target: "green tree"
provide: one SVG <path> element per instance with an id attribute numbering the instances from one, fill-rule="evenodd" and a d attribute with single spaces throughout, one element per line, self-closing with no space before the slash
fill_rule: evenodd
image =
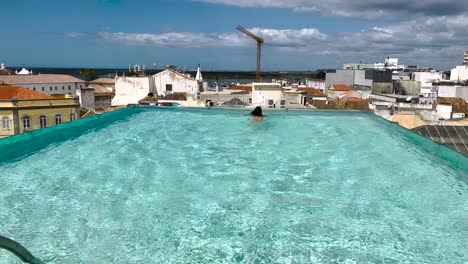
<path id="1" fill-rule="evenodd" d="M 90 81 L 96 78 L 96 71 L 93 69 L 80 69 L 80 74 L 83 78 L 86 81 Z"/>

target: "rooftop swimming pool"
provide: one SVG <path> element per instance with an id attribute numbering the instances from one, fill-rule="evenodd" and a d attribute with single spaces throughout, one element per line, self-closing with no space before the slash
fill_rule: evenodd
<path id="1" fill-rule="evenodd" d="M 251 122 L 247 111 L 208 109 L 164 109 L 135 107 L 25 134 L 0 141 L 0 234 L 18 241 L 45 263 L 355 263 L 462 263 L 468 260 L 468 158 L 367 113 L 355 112 L 324 112 L 272 111 L 262 123 Z M 0 263 L 21 263 L 14 255 L 0 249 Z"/>

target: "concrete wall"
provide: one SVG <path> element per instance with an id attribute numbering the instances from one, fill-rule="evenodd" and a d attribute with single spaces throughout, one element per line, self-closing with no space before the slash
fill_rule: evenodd
<path id="1" fill-rule="evenodd" d="M 392 75 L 391 71 L 387 71 L 371 70 L 366 70 L 365 73 L 365 78 L 367 79 L 371 79 L 374 81 L 372 82 L 383 83 L 391 83 L 392 81 Z"/>
<path id="2" fill-rule="evenodd" d="M 436 108 L 437 112 L 437 115 L 443 118 L 448 120 L 452 118 L 452 105 L 448 105 L 438 104 Z"/>
<path id="3" fill-rule="evenodd" d="M 112 96 L 110 95 L 103 95 L 101 96 L 95 96 L 95 109 L 100 108 L 104 108 L 102 109 L 109 108 L 112 106 Z"/>
<path id="4" fill-rule="evenodd" d="M 305 96 L 301 94 L 297 93 L 283 93 L 283 98 L 286 102 L 285 108 L 302 108 L 304 104 Z"/>
<path id="5" fill-rule="evenodd" d="M 457 67 L 451 70 L 451 75 L 450 80 L 457 81 L 464 81 L 468 80 L 468 65 L 464 66 L 455 66 Z"/>
<path id="6" fill-rule="evenodd" d="M 344 84 L 350 86 L 356 85 L 361 86 L 372 87 L 374 83 L 392 83 L 392 75 L 390 71 L 368 70 L 336 70 L 336 73 L 327 73 L 326 76 L 325 86 L 327 90 L 332 84 Z"/>
<path id="7" fill-rule="evenodd" d="M 432 86 L 432 82 L 434 81 L 438 81 L 443 80 L 443 72 L 415 72 L 413 73 L 412 74 L 412 80 L 421 82 L 421 87 L 424 88 L 431 88 Z"/>
<path id="8" fill-rule="evenodd" d="M 132 104 L 137 104 L 139 100 L 140 100 L 147 96 L 149 92 L 154 92 L 153 85 L 151 85 L 151 77 L 119 77 L 116 79 L 115 90 L 115 95 L 112 101 L 112 106 L 118 106 Z"/>
<path id="9" fill-rule="evenodd" d="M 79 95 L 80 104 L 83 108 L 95 110 L 95 98 L 94 89 L 85 88 L 83 89 L 77 89 L 76 92 L 78 97 Z"/>
<path id="10" fill-rule="evenodd" d="M 357 70 L 359 71 L 355 71 L 354 81 L 353 85 L 357 85 L 364 86 L 372 87 L 373 81 L 372 79 L 366 79 L 366 72 L 368 71 L 361 70 Z"/>
<path id="11" fill-rule="evenodd" d="M 458 88 L 456 92 L 456 97 L 459 97 L 465 99 L 465 101 L 468 101 L 468 86 L 462 86 L 458 87 Z"/>
<path id="12" fill-rule="evenodd" d="M 374 82 L 372 86 L 372 93 L 383 94 L 391 94 L 393 91 L 393 83 L 380 83 Z"/>
<path id="13" fill-rule="evenodd" d="M 257 106 L 261 105 L 265 106 L 268 99 L 269 100 L 273 100 L 276 104 L 277 100 L 283 99 L 282 98 L 282 88 L 280 84 L 268 83 L 253 83 L 252 100 L 252 104 Z"/>
<path id="14" fill-rule="evenodd" d="M 315 88 L 319 90 L 324 91 L 326 89 L 325 80 L 313 80 L 315 79 L 309 80 L 310 79 L 306 80 L 306 86 L 309 87 Z"/>
<path id="15" fill-rule="evenodd" d="M 456 87 L 454 86 L 437 86 L 438 93 L 438 97 L 456 97 Z"/>
<path id="16" fill-rule="evenodd" d="M 418 96 L 421 92 L 421 82 L 417 81 L 400 81 L 398 82 L 400 86 L 404 91 L 407 95 Z"/>
<path id="17" fill-rule="evenodd" d="M 334 73 L 332 72 L 330 73 L 326 72 L 325 88 L 324 92 L 328 94 L 328 89 L 332 84 L 336 84 L 353 85 L 354 83 L 354 71 L 352 70 L 338 70 Z"/>
<path id="18" fill-rule="evenodd" d="M 181 73 L 177 73 L 170 70 L 166 70 L 152 76 L 152 83 L 154 83 L 154 87 L 157 95 L 162 96 L 172 93 L 186 93 L 190 95 L 196 94 L 199 90 L 197 81 L 184 77 Z M 166 91 L 166 85 L 172 85 L 172 91 Z"/>

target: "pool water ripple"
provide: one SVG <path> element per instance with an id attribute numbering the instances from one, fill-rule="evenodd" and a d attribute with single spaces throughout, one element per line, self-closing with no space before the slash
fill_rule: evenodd
<path id="1" fill-rule="evenodd" d="M 133 112 L 125 118 L 67 140 L 55 143 L 26 157 L 0 165 L 0 233 L 20 241 L 38 257 L 53 263 L 403 263 L 462 263 L 468 261 L 468 209 L 466 177 L 468 172 L 430 153 L 399 130 L 367 114 L 314 113 L 310 114 L 270 113 L 263 123 L 251 123 L 245 112 L 225 111 L 175 111 L 126 109 Z M 0 263 L 19 263 L 10 253 L 0 252 Z"/>

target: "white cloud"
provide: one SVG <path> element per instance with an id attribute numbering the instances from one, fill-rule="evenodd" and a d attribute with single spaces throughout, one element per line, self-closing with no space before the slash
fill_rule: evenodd
<path id="1" fill-rule="evenodd" d="M 460 0 L 402 0 L 356 0 L 352 1 L 348 0 L 260 0 L 194 0 L 192 1 L 214 4 L 222 4 L 231 6 L 235 6 L 247 8 L 284 8 L 302 12 L 315 11 L 325 15 L 334 15 L 350 17 L 357 17 L 373 18 L 383 16 L 390 13 L 407 14 L 441 15 L 460 14 L 468 11 L 468 1 Z"/>
<path id="2" fill-rule="evenodd" d="M 325 34 L 314 28 L 294 29 L 285 29 L 281 30 L 275 29 L 253 28 L 249 30 L 265 39 L 265 46 L 269 47 L 270 51 L 279 54 L 292 54 L 306 57 L 316 55 L 336 56 L 345 59 L 356 58 L 369 61 L 374 58 L 382 58 L 388 56 L 399 56 L 404 60 L 427 65 L 447 65 L 452 61 L 460 59 L 463 50 L 468 43 L 468 35 L 465 30 L 468 26 L 468 15 L 459 15 L 457 16 L 441 16 L 429 18 L 421 17 L 411 21 L 405 21 L 386 26 L 372 28 L 358 32 L 344 32 L 333 34 Z M 126 45 L 144 45 L 160 47 L 196 48 L 217 47 L 255 47 L 255 41 L 240 33 L 240 32 L 213 33 L 176 32 L 156 34 L 126 33 L 115 33 L 105 32 L 97 33 L 100 39 L 109 42 Z"/>
<path id="3" fill-rule="evenodd" d="M 255 41 L 238 32 L 212 33 L 176 32 L 156 34 L 138 33 L 119 33 L 101 32 L 97 34 L 102 40 L 129 45 L 146 45 L 162 47 L 202 48 L 205 47 L 244 47 L 254 45 Z M 249 30 L 265 39 L 265 45 L 272 46 L 305 46 L 312 41 L 322 41 L 328 37 L 317 29 L 309 28 L 296 30 L 296 29 L 279 30 L 275 29 L 268 29 L 254 28 Z"/>

